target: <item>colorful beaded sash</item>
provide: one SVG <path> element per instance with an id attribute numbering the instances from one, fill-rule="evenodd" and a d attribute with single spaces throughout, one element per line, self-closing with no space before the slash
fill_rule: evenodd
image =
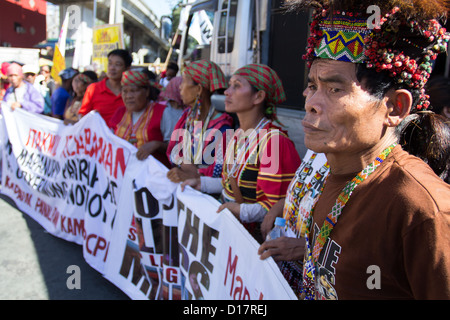
<path id="1" fill-rule="evenodd" d="M 321 252 L 340 216 L 344 208 L 355 188 L 369 177 L 381 164 L 385 160 L 392 150 L 397 144 L 395 143 L 387 148 L 370 164 L 365 168 L 350 181 L 346 185 L 341 192 L 338 197 L 335 204 L 326 218 L 320 231 L 315 241 L 313 250 L 311 252 L 311 245 L 309 241 L 312 224 L 312 217 L 317 200 L 315 203 L 309 215 L 306 229 L 305 238 L 307 249 L 304 260 L 303 281 L 303 292 L 305 300 L 314 300 L 316 295 L 315 284 L 315 278 L 317 263 Z M 324 187 L 326 182 L 325 180 Z"/>
<path id="2" fill-rule="evenodd" d="M 313 169 L 311 165 L 317 157 L 317 153 L 313 153 L 308 161 L 302 163 L 303 170 L 297 172 L 288 189 L 288 193 L 283 210 L 283 217 L 286 219 L 288 226 L 295 230 L 295 232 L 298 238 L 304 237 L 306 226 L 307 217 L 302 215 L 300 212 L 300 203 L 309 190 L 314 189 L 318 192 L 320 187 L 318 185 L 329 172 L 329 166 L 327 162 L 316 171 L 310 182 L 306 183 L 306 177 Z"/>

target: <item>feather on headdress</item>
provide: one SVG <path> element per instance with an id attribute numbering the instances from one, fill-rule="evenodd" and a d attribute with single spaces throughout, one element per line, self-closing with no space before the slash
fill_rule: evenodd
<path id="1" fill-rule="evenodd" d="M 448 11 L 450 11 L 450 1 L 446 0 L 365 0 L 357 1 L 353 0 L 285 0 L 285 7 L 290 11 L 302 11 L 311 8 L 322 8 L 326 7 L 331 8 L 334 10 L 353 10 L 359 7 L 363 7 L 366 8 L 373 5 L 378 6 L 382 12 L 389 12 L 392 8 L 397 7 L 409 17 L 414 17 L 418 19 L 439 19 L 446 16 Z"/>

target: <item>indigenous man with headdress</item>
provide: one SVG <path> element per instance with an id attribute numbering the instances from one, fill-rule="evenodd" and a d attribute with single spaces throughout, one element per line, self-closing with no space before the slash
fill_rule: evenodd
<path id="1" fill-rule="evenodd" d="M 448 1 L 311 1 L 293 0 L 288 2 L 293 9 L 315 8 L 306 56 L 309 66 L 308 85 L 304 93 L 306 114 L 303 120 L 306 147 L 316 152 L 325 153 L 330 170 L 322 189 L 310 210 L 299 210 L 306 226 L 304 234 L 306 249 L 297 251 L 296 260 L 304 257 L 302 289 L 298 294 L 307 299 L 450 299 L 450 186 L 441 180 L 425 162 L 405 152 L 398 143 L 397 127 L 413 110 L 423 110 L 429 107 L 428 97 L 423 89 L 432 70 L 432 63 L 438 54 L 445 51 L 449 37 L 437 20 L 449 10 Z M 266 245 L 261 246 L 277 259 L 283 260 L 286 255 L 280 247 Z M 381 15 L 376 19 L 371 15 L 378 10 L 371 9 L 380 9 Z"/>
<path id="2" fill-rule="evenodd" d="M 125 105 L 119 108 L 110 120 L 109 125 L 116 135 L 126 140 L 138 148 L 136 156 L 140 160 L 146 159 L 151 154 L 168 168 L 169 163 L 165 154 L 167 145 L 163 140 L 163 133 L 161 130 L 160 125 L 164 110 L 166 106 L 150 100 L 150 84 L 148 76 L 145 72 L 138 70 L 128 70 L 123 73 L 121 81 L 121 95 Z"/>

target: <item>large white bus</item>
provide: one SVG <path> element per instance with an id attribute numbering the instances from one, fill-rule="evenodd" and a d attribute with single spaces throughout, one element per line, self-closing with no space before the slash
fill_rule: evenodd
<path id="1" fill-rule="evenodd" d="M 296 145 L 301 157 L 306 153 L 303 142 L 303 134 L 300 121 L 304 114 L 304 99 L 302 95 L 305 86 L 306 72 L 306 63 L 301 59 L 305 51 L 309 29 L 309 14 L 286 13 L 283 7 L 283 0 L 199 0 L 185 7 L 186 22 L 181 39 L 178 63 L 182 69 L 185 62 L 201 59 L 209 59 L 220 65 L 226 76 L 231 76 L 235 70 L 249 63 L 262 63 L 268 65 L 274 69 L 282 80 L 287 98 L 286 102 L 278 107 L 278 115 L 280 120 L 285 126 Z M 214 95 L 214 105 L 219 109 L 223 108 L 224 96 Z"/>

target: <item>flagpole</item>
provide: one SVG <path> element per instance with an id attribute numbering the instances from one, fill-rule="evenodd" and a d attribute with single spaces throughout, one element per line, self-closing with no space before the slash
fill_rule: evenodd
<path id="1" fill-rule="evenodd" d="M 93 3 L 93 26 L 94 28 L 96 24 L 97 8 L 97 0 L 94 0 Z"/>

